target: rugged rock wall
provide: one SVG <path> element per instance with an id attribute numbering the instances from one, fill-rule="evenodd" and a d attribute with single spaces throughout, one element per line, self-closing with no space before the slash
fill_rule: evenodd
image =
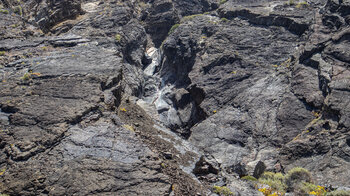
<path id="1" fill-rule="evenodd" d="M 238 195 L 260 195 L 252 186 L 237 177 L 256 174 L 257 167 L 276 172 L 285 172 L 296 166 L 305 167 L 314 173 L 313 179 L 327 187 L 349 187 L 350 141 L 349 70 L 350 56 L 348 52 L 350 1 L 322 0 L 305 3 L 264 0 L 258 1 L 236 0 L 221 1 L 211 0 L 171 0 L 45 1 L 23 1 L 1 0 L 0 5 L 0 131 L 0 193 L 13 195 L 211 195 L 213 185 L 226 186 Z"/>

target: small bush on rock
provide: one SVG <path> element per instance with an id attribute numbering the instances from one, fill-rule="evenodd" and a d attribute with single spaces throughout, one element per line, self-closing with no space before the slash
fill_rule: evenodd
<path id="1" fill-rule="evenodd" d="M 336 190 L 328 193 L 326 193 L 326 196 L 349 196 L 350 195 L 350 191 L 342 190 Z"/>
<path id="2" fill-rule="evenodd" d="M 296 167 L 296 168 L 291 169 L 288 173 L 285 178 L 285 182 L 288 188 L 286 189 L 289 191 L 293 191 L 298 185 L 299 184 L 304 182 L 309 183 L 313 182 L 312 181 L 311 173 L 306 169 L 300 167 Z"/>
<path id="3" fill-rule="evenodd" d="M 251 176 L 245 176 L 241 178 L 242 180 L 253 181 L 257 181 L 257 179 L 255 177 Z"/>
<path id="4" fill-rule="evenodd" d="M 234 194 L 230 189 L 225 186 L 219 187 L 221 186 L 214 186 L 213 188 L 213 192 L 221 196 L 234 196 Z"/>
<path id="5" fill-rule="evenodd" d="M 300 184 L 298 188 L 294 191 L 297 193 L 301 195 L 309 195 L 324 196 L 326 193 L 325 187 L 318 185 L 317 185 L 310 183 L 305 182 L 301 184 Z"/>
<path id="6" fill-rule="evenodd" d="M 18 6 L 14 7 L 14 11 L 13 9 L 14 13 L 15 13 L 21 16 L 23 15 L 22 7 L 21 6 Z"/>
<path id="7" fill-rule="evenodd" d="M 169 31 L 168 35 L 172 34 L 180 25 L 181 24 L 176 24 L 174 25 L 173 25 Z"/>
<path id="8" fill-rule="evenodd" d="M 187 21 L 191 20 L 196 17 L 198 16 L 202 16 L 204 14 L 194 14 L 196 15 L 185 16 L 181 19 L 181 23 L 183 23 Z"/>
<path id="9" fill-rule="evenodd" d="M 9 11 L 8 10 L 0 9 L 0 13 L 5 14 L 9 14 Z"/>
<path id="10" fill-rule="evenodd" d="M 228 1 L 226 0 L 220 0 L 220 5 L 226 3 Z"/>
<path id="11" fill-rule="evenodd" d="M 301 8 L 309 6 L 308 5 L 308 3 L 304 1 L 305 2 L 301 2 L 297 3 L 296 8 Z"/>
<path id="12" fill-rule="evenodd" d="M 339 192 L 339 195 L 335 192 L 327 193 L 325 187 L 318 185 L 312 184 L 312 178 L 311 173 L 307 170 L 301 167 L 297 167 L 292 169 L 285 175 L 281 174 L 283 173 L 264 172 L 258 180 L 258 182 L 255 187 L 262 193 L 266 196 L 283 196 L 287 192 L 293 192 L 297 195 L 303 195 L 326 196 L 330 194 L 332 196 L 344 196 L 342 194 L 350 196 L 349 192 Z"/>
<path id="13" fill-rule="evenodd" d="M 21 80 L 27 81 L 31 79 L 31 74 L 29 73 L 25 73 L 21 78 Z"/>
<path id="14" fill-rule="evenodd" d="M 278 174 L 271 172 L 264 172 L 262 176 L 259 179 L 259 183 L 267 185 L 273 190 L 271 191 L 275 191 L 279 193 L 284 194 L 286 191 L 287 186 L 286 185 L 284 182 L 284 176 L 280 173 L 276 173 Z"/>
<path id="15" fill-rule="evenodd" d="M 116 34 L 115 36 L 115 40 L 118 42 L 122 41 L 121 40 L 121 35 L 120 34 Z"/>
<path id="16" fill-rule="evenodd" d="M 225 23 L 229 21 L 227 18 L 221 18 L 221 21 Z"/>

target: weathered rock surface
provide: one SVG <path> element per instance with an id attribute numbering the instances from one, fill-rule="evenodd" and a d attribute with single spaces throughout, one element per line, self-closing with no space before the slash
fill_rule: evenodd
<path id="1" fill-rule="evenodd" d="M 322 0 L 301 4 L 293 4 L 283 1 L 230 0 L 226 1 L 198 0 L 87 1 L 62 1 L 2 0 L 0 4 L 0 177 L 0 193 L 16 195 L 211 195 L 213 185 L 229 187 L 236 195 L 259 195 L 252 185 L 237 178 L 248 175 L 259 177 L 263 171 L 287 172 L 291 167 L 302 166 L 313 172 L 318 183 L 332 187 L 349 186 L 350 142 L 349 69 L 349 7 L 349 1 Z"/>

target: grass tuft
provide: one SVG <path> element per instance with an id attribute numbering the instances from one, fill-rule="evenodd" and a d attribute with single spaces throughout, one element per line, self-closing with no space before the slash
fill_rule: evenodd
<path id="1" fill-rule="evenodd" d="M 168 35 L 172 34 L 180 25 L 181 24 L 176 24 L 174 25 L 173 25 L 169 31 Z"/>

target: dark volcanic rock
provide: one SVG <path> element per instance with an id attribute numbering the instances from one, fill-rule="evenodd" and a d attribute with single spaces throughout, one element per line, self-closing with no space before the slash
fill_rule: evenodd
<path id="1" fill-rule="evenodd" d="M 0 104 L 0 146 L 1 154 L 0 158 L 1 180 L 0 192 L 12 195 L 38 195 L 42 194 L 59 195 L 167 195 L 171 192 L 181 195 L 188 195 L 190 191 L 206 193 L 205 189 L 182 170 L 177 162 L 186 164 L 198 155 L 193 154 L 180 158 L 166 141 L 146 131 L 144 124 L 148 124 L 148 131 L 153 126 L 152 121 L 146 118 L 142 121 L 134 108 L 134 116 L 121 120 L 115 115 L 116 111 L 129 112 L 129 108 L 118 108 L 124 96 L 141 95 L 144 81 L 142 60 L 145 55 L 147 36 L 143 27 L 134 19 L 129 22 L 134 15 L 129 3 L 121 4 L 111 1 L 104 5 L 86 2 L 82 6 L 87 14 L 74 20 L 66 20 L 73 28 L 61 29 L 67 23 L 50 28 L 50 32 L 62 35 L 38 37 L 34 32 L 39 30 L 25 22 L 22 28 L 34 28 L 33 36 L 20 33 L 12 35 L 6 30 L 0 42 L 0 75 L 1 79 Z M 55 23 L 68 19 L 59 5 L 47 8 L 50 12 L 58 9 L 47 17 Z M 26 22 L 19 17 L 10 15 L 0 19 L 0 25 L 8 25 L 10 20 Z M 167 145 L 172 158 L 167 160 L 162 160 L 161 146 Z M 100 11 L 106 9 L 95 26 L 91 25 Z M 153 136 L 145 143 L 143 139 L 147 133 Z M 143 137 L 136 134 L 136 127 L 142 130 Z M 56 21 L 55 14 L 63 14 L 62 18 Z M 129 120 L 138 120 L 131 125 L 124 123 Z M 156 139 L 157 143 L 146 143 Z M 120 41 L 115 37 L 120 34 Z M 182 185 L 175 189 L 176 184 Z"/>
<path id="2" fill-rule="evenodd" d="M 157 0 L 152 3 L 152 7 L 147 10 L 146 12 L 145 19 L 144 19 L 147 25 L 146 28 L 147 33 L 151 35 L 152 38 L 154 43 L 159 47 L 162 42 L 166 37 L 172 25 L 174 25 L 179 20 L 178 17 L 179 17 L 176 9 L 175 9 L 173 4 L 171 0 Z"/>
<path id="3" fill-rule="evenodd" d="M 350 1 L 318 0 L 307 3 L 275 0 L 230 0 L 226 1 L 206 0 L 143 0 L 137 1 L 115 0 L 97 1 L 1 0 L 0 8 L 0 192 L 12 195 L 210 195 L 214 186 L 226 186 L 237 195 L 259 195 L 251 184 L 237 178 L 249 175 L 258 177 L 265 171 L 286 172 L 293 167 L 302 166 L 313 172 L 313 180 L 321 185 L 347 186 L 350 167 L 350 107 L 347 99 L 350 95 L 349 67 L 350 25 Z"/>
<path id="4" fill-rule="evenodd" d="M 65 138 L 60 141 L 60 143 L 48 151 L 24 163 L 19 163 L 14 167 L 9 168 L 3 178 L 3 185 L 7 187 L 7 192 L 11 194 L 29 195 L 38 194 L 63 195 L 71 195 L 77 193 L 81 194 L 108 195 L 112 195 L 117 193 L 121 195 L 131 195 L 150 194 L 163 195 L 169 190 L 170 186 L 169 182 L 166 176 L 160 172 L 160 162 L 153 160 L 154 156 L 146 146 L 140 145 L 140 143 L 133 133 L 126 129 L 120 128 L 104 123 L 99 123 L 85 128 L 73 127 L 67 130 Z M 20 181 L 21 177 L 27 181 Z M 18 181 L 14 184 L 10 182 Z"/>
<path id="5" fill-rule="evenodd" d="M 265 171 L 266 167 L 264 163 L 261 161 L 259 161 L 255 167 L 254 171 L 253 176 L 258 179 Z"/>
<path id="6" fill-rule="evenodd" d="M 197 14 L 201 14 L 212 10 L 217 8 L 217 1 L 213 0 L 193 0 L 189 1 L 177 0 L 173 1 L 169 0 L 153 0 L 151 6 L 151 7 L 145 10 L 143 14 L 142 18 L 146 23 L 146 31 L 150 34 L 153 41 L 156 46 L 159 47 L 164 39 L 167 37 L 168 33 L 172 26 L 179 22 L 181 17 Z"/>
<path id="7" fill-rule="evenodd" d="M 81 14 L 82 12 L 80 0 L 47 0 L 49 1 L 44 0 L 42 1 L 31 2 L 29 3 L 32 7 L 27 8 L 29 12 L 30 10 L 29 17 L 31 18 L 37 23 L 44 32 L 48 32 L 55 25 L 65 20 L 74 18 Z M 34 11 L 35 9 L 35 12 L 31 12 L 32 10 Z"/>
<path id="8" fill-rule="evenodd" d="M 314 140 L 310 139 L 304 140 L 311 131 L 313 136 L 323 128 L 329 129 L 336 128 L 335 122 L 340 115 L 339 124 L 347 128 L 347 108 L 340 99 L 346 96 L 346 90 L 338 93 L 336 89 L 345 88 L 344 83 L 332 81 L 339 75 L 331 76 L 332 69 L 329 63 L 330 58 L 343 62 L 347 62 L 345 49 L 347 31 L 333 39 L 334 43 L 322 48 L 322 45 L 314 47 L 313 51 L 324 50 L 324 54 L 316 55 L 311 58 L 305 59 L 306 51 L 298 49 L 305 47 L 305 34 L 309 33 L 308 29 L 317 34 L 328 28 L 318 24 L 312 26 L 313 14 L 318 11 L 313 8 L 318 4 L 312 4 L 305 8 L 298 8 L 275 2 L 250 2 L 243 8 L 244 3 L 237 5 L 230 1 L 220 7 L 218 11 L 219 15 L 227 19 L 222 19 L 212 16 L 195 16 L 181 23 L 177 29 L 168 37 L 163 46 L 165 57 L 161 73 L 165 82 L 172 84 L 177 88 L 188 88 L 194 86 L 203 92 L 196 108 L 204 112 L 208 118 L 203 121 L 199 120 L 197 125 L 192 127 L 189 140 L 205 152 L 211 154 L 225 167 L 231 168 L 235 165 L 244 163 L 251 174 L 258 161 L 265 161 L 268 170 L 281 170 L 274 167 L 279 164 L 279 153 L 276 149 L 285 146 L 294 154 L 288 157 L 290 163 L 300 156 L 311 156 L 315 154 L 324 154 L 331 149 L 329 140 L 322 142 L 318 139 Z M 324 108 L 329 120 L 323 120 L 321 108 Z M 306 42 L 306 48 L 313 44 Z M 170 111 L 167 119 L 172 119 Z M 311 33 L 312 39 L 318 38 Z M 302 51 L 299 58 L 298 51 Z"/>
<path id="9" fill-rule="evenodd" d="M 295 66 L 292 77 L 293 90 L 296 95 L 314 108 L 314 116 L 312 121 L 305 127 L 305 131 L 300 134 L 297 138 L 284 146 L 281 152 L 284 157 L 285 164 L 300 165 L 312 170 L 316 173 L 318 179 L 325 183 L 333 184 L 346 185 L 345 177 L 349 166 L 348 157 L 345 152 L 348 147 L 345 143 L 349 128 L 348 109 L 346 100 L 349 82 L 345 76 L 348 71 L 348 66 L 347 53 L 345 48 L 348 43 L 347 39 L 348 26 L 344 22 L 348 14 L 344 9 L 348 6 L 348 2 L 338 2 L 329 0 L 326 5 L 323 11 L 324 15 L 317 15 L 316 23 L 313 27 L 310 41 L 307 42 L 304 49 L 300 54 L 299 64 Z M 344 28 L 338 32 L 335 32 L 338 28 Z"/>

